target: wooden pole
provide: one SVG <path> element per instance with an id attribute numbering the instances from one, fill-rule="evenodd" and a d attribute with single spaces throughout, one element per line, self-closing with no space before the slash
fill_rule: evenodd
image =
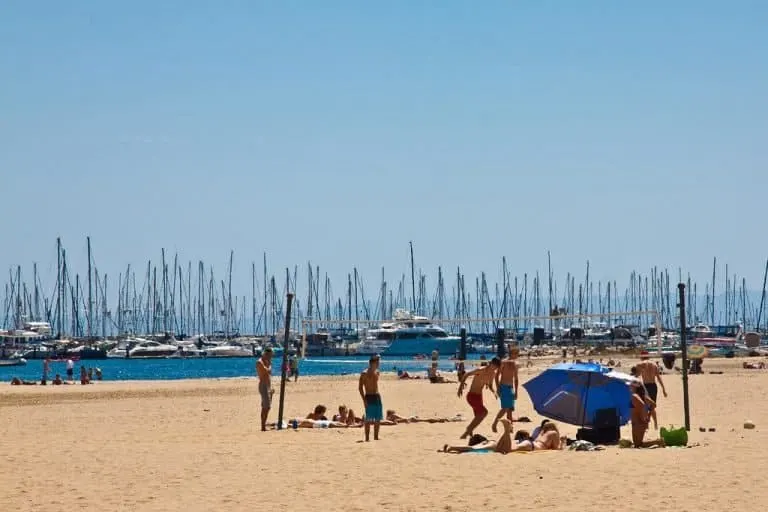
<path id="1" fill-rule="evenodd" d="M 291 316 L 291 312 L 294 295 L 288 292 L 287 297 L 283 350 L 283 354 L 281 368 L 281 379 L 279 403 L 277 428 L 278 430 L 282 429 L 282 422 L 284 410 L 285 387 L 287 378 L 287 364 L 289 348 L 289 341 Z"/>
<path id="2" fill-rule="evenodd" d="M 679 297 L 679 302 L 678 304 L 680 316 L 680 331 L 681 341 L 682 363 L 683 402 L 685 429 L 690 432 L 690 412 L 688 380 L 688 360 L 687 351 L 686 328 L 685 303 L 685 283 L 678 283 Z"/>

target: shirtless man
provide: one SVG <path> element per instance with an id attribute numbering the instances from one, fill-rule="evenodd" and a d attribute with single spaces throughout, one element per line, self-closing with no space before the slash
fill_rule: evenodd
<path id="1" fill-rule="evenodd" d="M 259 381 L 258 387 L 261 400 L 261 430 L 266 432 L 268 414 L 271 406 L 273 391 L 271 387 L 271 371 L 272 359 L 273 351 L 269 346 L 263 352 L 261 357 L 256 364 L 256 369 Z"/>
<path id="2" fill-rule="evenodd" d="M 649 360 L 649 355 L 647 351 L 640 352 L 641 362 L 635 366 L 638 378 L 640 378 L 645 386 L 649 396 L 654 403 L 656 403 L 658 394 L 658 388 L 656 382 L 661 386 L 662 392 L 665 398 L 668 396 L 658 368 L 654 363 Z"/>
<path id="3" fill-rule="evenodd" d="M 491 361 L 489 365 L 484 366 L 466 373 L 462 376 L 458 390 L 458 396 L 461 397 L 465 386 L 467 378 L 472 377 L 472 382 L 466 398 L 469 405 L 473 408 L 474 417 L 460 438 L 464 439 L 471 436 L 478 425 L 484 420 L 488 413 L 488 411 L 483 404 L 483 391 L 486 386 L 494 392 L 493 387 L 494 379 L 501 364 L 499 357 L 494 357 Z"/>
<path id="4" fill-rule="evenodd" d="M 513 422 L 512 414 L 515 408 L 515 401 L 518 391 L 518 368 L 516 360 L 519 354 L 519 349 L 509 346 L 509 357 L 501 362 L 501 366 L 495 377 L 495 381 L 501 405 L 501 409 L 497 415 L 492 425 L 492 431 L 497 433 L 497 425 L 501 418 L 505 415 L 510 422 Z"/>
<path id="5" fill-rule="evenodd" d="M 378 388 L 380 357 L 376 355 L 370 358 L 368 367 L 360 376 L 358 389 L 364 404 L 365 412 L 364 424 L 365 438 L 366 443 L 370 440 L 370 428 L 373 424 L 374 436 L 374 440 L 379 440 L 379 431 L 381 423 L 383 419 L 383 407 L 381 398 Z"/>

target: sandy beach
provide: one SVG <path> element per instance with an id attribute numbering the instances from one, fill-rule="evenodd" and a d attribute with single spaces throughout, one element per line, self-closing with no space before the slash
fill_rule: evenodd
<path id="1" fill-rule="evenodd" d="M 700 510 L 759 510 L 765 495 L 760 468 L 768 467 L 768 414 L 760 397 L 768 385 L 768 370 L 742 370 L 740 360 L 706 360 L 705 370 L 725 373 L 690 376 L 692 430 L 689 441 L 700 445 L 686 449 L 635 450 L 610 447 L 600 452 L 543 452 L 505 455 L 487 454 L 448 455 L 436 452 L 446 443 L 460 444 L 459 437 L 466 423 L 416 424 L 382 427 L 381 441 L 362 443 L 363 429 L 317 429 L 259 432 L 258 423 L 259 402 L 255 379 L 131 382 L 102 382 L 89 386 L 1 386 L 0 414 L 2 418 L 0 510 L 160 511 L 319 510 L 543 510 L 562 511 L 617 510 L 629 505 L 636 509 L 687 511 Z M 422 380 L 401 381 L 386 373 L 380 385 L 385 408 L 392 408 L 402 415 L 471 417 L 466 401 L 457 397 L 455 384 L 431 384 Z M 304 416 L 319 402 L 334 410 L 342 402 L 361 412 L 355 377 L 304 378 L 286 387 L 286 417 Z M 683 424 L 681 377 L 669 371 L 664 377 L 670 397 L 659 399 L 659 425 Z M 517 414 L 539 421 L 522 386 Z M 540 360 L 531 368 L 521 368 L 521 384 L 551 364 Z M 498 411 L 498 403 L 485 393 L 491 415 Z M 492 438 L 489 418 L 477 431 Z M 561 432 L 574 437 L 576 428 L 561 424 Z M 745 431 L 743 423 L 749 418 L 758 428 Z M 716 428 L 716 432 L 699 432 L 699 427 Z M 535 423 L 515 425 L 532 430 Z M 629 427 L 623 428 L 623 437 L 630 438 Z M 277 419 L 277 399 L 271 419 Z"/>

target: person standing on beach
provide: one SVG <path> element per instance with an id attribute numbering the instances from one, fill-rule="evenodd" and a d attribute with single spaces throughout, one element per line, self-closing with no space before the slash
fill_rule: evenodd
<path id="1" fill-rule="evenodd" d="M 381 398 L 378 388 L 380 357 L 376 355 L 370 358 L 368 367 L 360 376 L 358 387 L 359 392 L 364 404 L 365 411 L 364 422 L 365 441 L 369 442 L 371 424 L 373 425 L 374 435 L 374 440 L 379 440 L 379 435 L 380 423 L 383 419 L 383 407 Z"/>
<path id="2" fill-rule="evenodd" d="M 42 374 L 41 385 L 47 385 L 47 382 L 50 369 L 50 358 L 46 357 L 43 363 L 43 372 Z"/>
<path id="3" fill-rule="evenodd" d="M 495 382 L 500 401 L 501 409 L 492 424 L 492 431 L 497 433 L 497 424 L 505 415 L 512 425 L 513 419 L 512 414 L 515 408 L 515 402 L 518 391 L 518 368 L 516 360 L 519 354 L 519 349 L 510 346 L 508 358 L 501 361 L 500 369 L 495 376 Z"/>
<path id="4" fill-rule="evenodd" d="M 461 397 L 465 386 L 467 378 L 472 377 L 472 382 L 466 398 L 474 413 L 474 417 L 460 438 L 464 439 L 472 436 L 476 427 L 484 420 L 488 413 L 488 411 L 483 404 L 483 390 L 487 386 L 495 393 L 493 389 L 494 378 L 501 364 L 499 357 L 495 357 L 491 360 L 490 364 L 465 373 L 460 380 L 458 392 L 458 396 Z"/>
<path id="5" fill-rule="evenodd" d="M 266 432 L 266 425 L 269 412 L 271 406 L 273 391 L 271 385 L 271 380 L 272 358 L 273 353 L 272 348 L 267 347 L 263 352 L 261 357 L 256 364 L 256 369 L 259 382 L 258 387 L 261 400 L 261 430 Z"/>
<path id="6" fill-rule="evenodd" d="M 292 355 L 289 361 L 289 365 L 290 375 L 294 378 L 295 383 L 298 379 L 299 374 L 298 363 L 298 359 L 296 355 Z"/>
<path id="7" fill-rule="evenodd" d="M 74 363 L 72 359 L 67 359 L 66 364 L 66 373 L 69 381 L 72 382 L 74 381 Z"/>
<path id="8" fill-rule="evenodd" d="M 656 380 L 661 387 L 665 399 L 668 396 L 658 368 L 654 363 L 649 360 L 649 353 L 645 351 L 640 352 L 641 362 L 635 366 L 637 375 L 642 381 L 646 389 L 651 400 L 655 403 L 657 402 L 658 390 Z"/>

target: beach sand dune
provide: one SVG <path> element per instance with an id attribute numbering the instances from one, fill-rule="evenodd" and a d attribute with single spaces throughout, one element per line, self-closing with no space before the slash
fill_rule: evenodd
<path id="1" fill-rule="evenodd" d="M 414 424 L 383 428 L 380 442 L 362 443 L 362 429 L 314 429 L 260 433 L 257 423 L 259 403 L 254 379 L 154 382 L 100 382 L 92 386 L 0 387 L 0 416 L 4 425 L 0 445 L 0 511 L 76 510 L 117 511 L 332 510 L 534 510 L 573 511 L 633 509 L 688 511 L 699 510 L 761 510 L 765 496 L 761 471 L 768 466 L 768 413 L 761 403 L 768 384 L 768 371 L 739 369 L 741 361 L 707 361 L 706 370 L 723 370 L 723 375 L 697 375 L 690 378 L 692 421 L 691 442 L 702 445 L 688 449 L 641 450 L 609 448 L 601 452 L 568 452 L 501 455 L 493 454 L 445 455 L 436 451 L 446 443 L 456 443 L 466 423 Z M 469 417 L 469 407 L 456 396 L 456 385 L 397 380 L 385 375 L 381 384 L 385 408 L 393 408 L 403 415 Z M 341 402 L 361 413 L 362 407 L 354 377 L 302 379 L 287 386 L 286 417 L 305 415 L 320 402 L 333 411 Z M 667 373 L 668 399 L 660 398 L 659 424 L 683 424 L 681 377 Z M 523 390 L 517 413 L 540 422 Z M 539 361 L 534 369 L 523 369 L 523 382 L 547 365 Z M 492 438 L 489 419 L 477 431 Z M 742 428 L 746 418 L 757 423 L 754 431 Z M 485 395 L 492 415 L 499 406 Z M 573 437 L 576 428 L 563 425 L 562 431 Z M 698 427 L 716 427 L 716 432 L 699 432 Z M 533 424 L 516 424 L 516 428 L 533 428 Z"/>

